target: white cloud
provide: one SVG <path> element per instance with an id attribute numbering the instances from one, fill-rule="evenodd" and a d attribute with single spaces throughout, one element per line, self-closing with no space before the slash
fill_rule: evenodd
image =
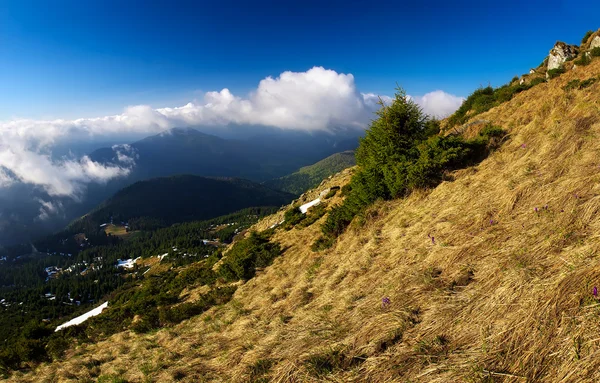
<path id="1" fill-rule="evenodd" d="M 62 203 L 60 202 L 45 201 L 41 199 L 38 199 L 39 204 L 40 202 L 39 215 L 37 216 L 37 220 L 45 221 L 53 215 L 57 215 L 62 211 L 63 207 Z"/>
<path id="2" fill-rule="evenodd" d="M 415 96 L 417 97 L 410 96 L 423 110 L 427 114 L 433 117 L 440 118 L 445 118 L 457 110 L 465 99 L 461 97 L 450 94 L 440 90 L 437 90 L 421 96 Z"/>
<path id="3" fill-rule="evenodd" d="M 117 137 L 132 134 L 153 134 L 175 127 L 210 127 L 232 125 L 251 125 L 310 131 L 326 131 L 338 128 L 365 129 L 378 107 L 379 96 L 372 93 L 360 93 L 356 86 L 353 75 L 340 73 L 320 67 L 314 67 L 305 72 L 283 72 L 276 78 L 268 77 L 260 81 L 256 89 L 246 97 L 236 96 L 227 89 L 205 93 L 202 102 L 194 101 L 180 107 L 154 109 L 147 105 L 129 106 L 119 115 L 71 120 L 45 120 L 17 119 L 0 122 L 0 188 L 16 181 L 41 186 L 52 196 L 77 196 L 88 182 L 104 182 L 112 178 L 126 175 L 135 162 L 137 154 L 128 145 L 114 146 L 116 165 L 104 165 L 94 162 L 89 157 L 53 159 L 49 154 L 54 145 L 63 141 L 101 137 Z M 458 107 L 463 99 L 439 90 L 413 99 L 429 114 L 440 117 L 448 115 Z M 391 103 L 392 99 L 387 96 L 380 96 L 385 103 Z"/>

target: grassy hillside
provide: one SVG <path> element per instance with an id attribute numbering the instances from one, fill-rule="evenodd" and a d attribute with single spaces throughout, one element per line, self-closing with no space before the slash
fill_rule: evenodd
<path id="1" fill-rule="evenodd" d="M 114 223 L 129 222 L 132 229 L 145 228 L 169 225 L 173 223 L 207 219 L 227 214 L 245 208 L 255 206 L 279 206 L 289 203 L 294 196 L 287 193 L 270 189 L 262 185 L 241 179 L 215 179 L 189 175 L 176 176 L 159 178 L 138 182 L 121 190 L 81 220 L 98 224 L 107 223 L 112 219 Z"/>
<path id="2" fill-rule="evenodd" d="M 350 224 L 329 249 L 314 253 L 308 245 L 318 238 L 327 215 L 307 227 L 276 230 L 270 240 L 279 244 L 283 252 L 253 278 L 240 283 L 231 301 L 170 327 L 143 335 L 126 330 L 100 342 L 74 346 L 61 361 L 39 366 L 31 373 L 14 373 L 12 381 L 34 382 L 43 379 L 123 379 L 113 381 L 314 382 L 590 382 L 600 381 L 599 299 L 594 290 L 600 285 L 600 270 L 597 257 L 600 250 L 600 143 L 600 83 L 588 80 L 600 77 L 600 58 L 591 62 L 517 94 L 475 117 L 503 128 L 509 134 L 501 147 L 477 165 L 448 173 L 435 188 L 417 190 L 401 198 L 376 202 Z M 351 172 L 343 172 L 304 197 L 306 202 L 328 188 L 348 184 Z M 477 138 L 483 126 L 470 118 L 461 130 L 465 138 Z M 345 193 L 338 193 L 327 201 L 327 210 L 342 202 Z M 262 229 L 280 221 L 282 212 L 256 225 Z M 576 81 L 589 83 L 584 87 L 568 86 Z"/>
<path id="3" fill-rule="evenodd" d="M 347 151 L 334 154 L 310 166 L 303 167 L 296 172 L 286 176 L 265 182 L 264 184 L 270 188 L 284 191 L 292 194 L 299 195 L 317 186 L 326 178 L 342 170 L 355 165 L 356 161 L 354 155 L 354 151 Z"/>

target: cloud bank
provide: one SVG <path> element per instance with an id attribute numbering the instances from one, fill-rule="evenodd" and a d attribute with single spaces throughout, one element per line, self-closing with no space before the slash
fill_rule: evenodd
<path id="1" fill-rule="evenodd" d="M 58 143 L 79 138 L 116 137 L 132 134 L 153 134 L 175 127 L 263 126 L 285 129 L 309 131 L 326 131 L 341 128 L 361 130 L 366 128 L 378 107 L 377 102 L 380 97 L 372 93 L 361 93 L 357 88 L 352 74 L 343 74 L 317 66 L 305 72 L 283 72 L 276 78 L 268 77 L 260 81 L 256 89 L 245 97 L 236 96 L 227 89 L 205 93 L 202 100 L 192 102 L 180 107 L 154 109 L 147 105 L 129 106 L 119 115 L 71 120 L 43 120 L 17 119 L 0 122 L 0 187 L 16 182 L 31 184 L 42 188 L 51 196 L 69 196 L 77 198 L 88 182 L 105 182 L 112 178 L 127 175 L 135 164 L 135 155 L 126 144 L 113 147 L 117 164 L 105 165 L 92 161 L 89 157 L 52 159 L 51 148 Z M 429 114 L 438 117 L 446 116 L 458 108 L 463 99 L 438 90 L 413 99 Z M 40 220 L 59 209 L 46 203 L 41 205 Z M 385 103 L 391 102 L 391 97 L 381 96 Z"/>

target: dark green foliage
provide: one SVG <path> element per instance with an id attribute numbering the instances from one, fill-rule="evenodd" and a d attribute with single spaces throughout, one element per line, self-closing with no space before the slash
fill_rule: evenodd
<path id="1" fill-rule="evenodd" d="M 565 73 L 565 69 L 561 67 L 560 68 L 556 68 L 554 69 L 548 70 L 548 77 L 549 79 L 553 79 L 559 76 L 564 73 Z"/>
<path id="2" fill-rule="evenodd" d="M 136 230 L 142 229 L 146 230 L 178 223 L 197 220 L 204 220 L 230 213 L 252 206 L 282 206 L 293 199 L 293 195 L 283 192 L 270 189 L 262 185 L 241 179 L 215 179 L 189 175 L 176 176 L 159 178 L 138 182 L 121 190 L 95 210 L 82 219 L 98 225 L 108 222 L 128 222 L 131 229 Z"/>
<path id="3" fill-rule="evenodd" d="M 342 170 L 355 165 L 356 162 L 353 150 L 334 154 L 312 165 L 304 167 L 292 174 L 280 178 L 265 182 L 265 185 L 271 188 L 284 191 L 292 194 L 299 195 L 308 190 L 317 186 L 326 178 L 337 173 Z"/>
<path id="4" fill-rule="evenodd" d="M 593 48 L 590 52 L 591 56 L 594 57 L 600 57 L 600 47 L 597 47 Z"/>
<path id="5" fill-rule="evenodd" d="M 283 227 L 287 230 L 291 230 L 294 226 L 303 221 L 306 217 L 300 210 L 299 207 L 293 207 L 289 209 L 288 209 L 284 215 L 284 223 Z"/>
<path id="6" fill-rule="evenodd" d="M 360 364 L 366 359 L 363 357 L 351 357 L 347 355 L 342 350 L 334 349 L 311 355 L 304 360 L 304 363 L 310 373 L 317 377 L 323 377 L 326 375 L 330 374 L 336 370 L 347 370 Z"/>
<path id="7" fill-rule="evenodd" d="M 329 248 L 332 247 L 335 242 L 335 238 L 333 236 L 329 235 L 327 236 L 322 236 L 318 238 L 315 241 L 311 246 L 311 250 L 315 252 L 321 251 Z"/>
<path id="8" fill-rule="evenodd" d="M 586 43 L 589 38 L 594 32 L 595 31 L 590 30 L 589 31 L 588 30 L 582 39 L 581 42 L 582 45 Z"/>
<path id="9" fill-rule="evenodd" d="M 584 89 L 592 85 L 596 82 L 598 81 L 598 77 L 593 77 L 582 81 L 583 80 L 575 79 L 570 81 L 562 88 L 566 91 L 575 90 L 579 90 Z"/>
<path id="10" fill-rule="evenodd" d="M 335 187 L 331 187 L 329 191 L 325 196 L 324 199 L 328 199 L 334 197 L 337 192 L 340 188 L 339 186 L 333 186 Z"/>
<path id="11" fill-rule="evenodd" d="M 349 183 L 345 185 L 341 188 L 341 196 L 346 196 L 350 193 L 352 189 L 352 185 Z"/>
<path id="12" fill-rule="evenodd" d="M 266 377 L 271 369 L 274 364 L 274 360 L 270 359 L 260 359 L 253 364 L 253 365 L 249 367 L 249 381 L 253 383 L 258 383 L 267 382 L 270 380 Z"/>
<path id="13" fill-rule="evenodd" d="M 159 312 L 159 317 L 160 323 L 164 325 L 167 324 L 173 325 L 197 315 L 201 314 L 213 306 L 226 303 L 231 299 L 236 289 L 235 285 L 230 287 L 216 288 L 201 296 L 197 301 L 184 303 L 166 308 L 162 308 Z"/>
<path id="14" fill-rule="evenodd" d="M 532 80 L 531 81 L 529 84 L 530 87 L 532 87 L 545 82 L 547 81 L 545 79 L 541 77 L 537 77 Z"/>
<path id="15" fill-rule="evenodd" d="M 590 55 L 585 52 L 584 52 L 580 58 L 573 62 L 577 65 L 580 66 L 586 66 L 590 64 L 592 60 Z"/>
<path id="16" fill-rule="evenodd" d="M 596 82 L 598 81 L 598 77 L 592 77 L 594 78 L 589 78 L 585 80 L 581 81 L 580 86 L 579 84 L 579 89 L 583 89 L 588 87 L 592 85 Z"/>
<path id="17" fill-rule="evenodd" d="M 475 115 L 482 113 L 492 108 L 510 100 L 517 94 L 530 88 L 542 82 L 534 78 L 530 84 L 525 84 L 505 85 L 495 89 L 490 86 L 484 88 L 480 88 L 476 90 L 468 97 L 454 114 L 448 118 L 448 125 L 451 127 L 465 123 L 470 118 Z"/>
<path id="18" fill-rule="evenodd" d="M 323 203 L 317 205 L 310 208 L 305 216 L 305 219 L 300 222 L 296 227 L 301 228 L 307 227 L 311 225 L 319 219 L 326 214 L 327 210 L 326 209 L 327 205 Z"/>
<path id="19" fill-rule="evenodd" d="M 257 268 L 263 268 L 270 265 L 275 257 L 280 255 L 282 251 L 279 243 L 273 243 L 265 233 L 260 233 L 252 232 L 248 238 L 236 242 L 228 253 L 219 270 L 219 274 L 225 281 L 247 280 L 251 279 L 255 274 Z"/>
<path id="20" fill-rule="evenodd" d="M 483 159 L 494 147 L 498 145 L 505 134 L 502 129 L 489 125 L 483 128 L 477 138 L 469 140 L 453 135 L 444 136 L 430 135 L 426 125 L 427 121 L 416 104 L 405 98 L 403 92 L 399 91 L 392 106 L 383 106 L 378 113 L 379 118 L 373 122 L 365 137 L 357 150 L 357 162 L 360 168 L 351 181 L 352 189 L 342 204 L 332 208 L 325 222 L 322 226 L 323 237 L 313 244 L 312 248 L 318 250 L 330 246 L 334 243 L 333 239 L 343 233 L 355 216 L 362 213 L 367 207 L 380 198 L 386 200 L 404 196 L 414 189 L 432 187 L 441 182 L 445 173 L 449 171 L 471 165 Z M 493 91 L 490 87 L 484 94 L 492 95 Z"/>

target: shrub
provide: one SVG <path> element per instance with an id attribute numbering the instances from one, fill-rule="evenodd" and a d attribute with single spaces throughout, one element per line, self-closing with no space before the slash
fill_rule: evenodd
<path id="1" fill-rule="evenodd" d="M 436 135 L 427 136 L 425 127 L 427 122 L 420 110 L 412 101 L 405 98 L 403 92 L 399 90 L 392 105 L 382 107 L 378 113 L 379 118 L 373 122 L 364 138 L 360 140 L 360 145 L 356 152 L 357 164 L 361 167 L 351 180 L 352 190 L 342 204 L 332 208 L 322 228 L 323 236 L 313 244 L 312 249 L 318 250 L 331 246 L 335 238 L 343 232 L 356 215 L 363 213 L 366 207 L 379 199 L 389 199 L 401 197 L 418 188 L 433 187 L 441 181 L 445 172 L 467 166 L 481 160 L 498 145 L 505 134 L 502 129 L 489 125 L 483 128 L 476 139 L 467 140 L 455 135 L 442 136 Z M 483 89 L 480 94 L 491 95 L 493 91 Z"/>
<path id="2" fill-rule="evenodd" d="M 563 90 L 568 91 L 576 89 L 579 89 L 580 83 L 581 83 L 579 79 L 575 79 L 570 81 L 563 87 Z"/>
<path id="3" fill-rule="evenodd" d="M 596 77 L 592 77 L 580 82 L 579 89 L 583 89 L 588 87 L 594 84 L 599 79 Z"/>
<path id="4" fill-rule="evenodd" d="M 534 79 L 531 84 L 525 84 L 505 85 L 495 89 L 489 86 L 485 88 L 480 88 L 473 92 L 463 103 L 455 113 L 447 119 L 449 127 L 465 123 L 468 119 L 474 115 L 482 113 L 500 104 L 510 100 L 517 94 L 528 89 L 537 84 Z"/>
<path id="5" fill-rule="evenodd" d="M 575 64 L 579 66 L 586 66 L 590 64 L 592 60 L 591 59 L 591 55 L 588 54 L 584 52 L 580 58 L 578 60 L 574 61 Z"/>
<path id="6" fill-rule="evenodd" d="M 591 35 L 595 32 L 591 30 L 589 30 L 589 32 L 588 30 L 582 39 L 581 42 L 582 45 L 586 43 Z"/>
<path id="7" fill-rule="evenodd" d="M 597 47 L 593 48 L 590 52 L 591 56 L 594 57 L 600 57 L 600 47 Z"/>
<path id="8" fill-rule="evenodd" d="M 314 206 L 310 208 L 305 216 L 305 219 L 297 225 L 298 228 L 302 228 L 310 226 L 324 215 L 326 214 L 326 204 L 322 203 L 321 204 Z"/>
<path id="9" fill-rule="evenodd" d="M 548 77 L 550 79 L 556 78 L 557 77 L 564 73 L 565 73 L 565 69 L 562 67 L 553 69 L 547 71 Z"/>
<path id="10" fill-rule="evenodd" d="M 268 235 L 264 233 L 259 233 L 253 232 L 249 237 L 234 244 L 230 251 L 224 259 L 222 264 L 218 271 L 219 275 L 227 281 L 244 280 L 250 279 L 256 274 L 256 269 L 268 266 L 272 263 L 273 259 L 281 254 L 282 250 L 280 244 L 270 242 Z"/>
<path id="11" fill-rule="evenodd" d="M 284 215 L 284 225 L 283 227 L 287 230 L 289 230 L 302 221 L 307 217 L 301 212 L 299 207 L 293 207 L 286 211 Z"/>
<path id="12" fill-rule="evenodd" d="M 235 286 L 227 287 L 213 289 L 209 293 L 202 295 L 196 302 L 188 302 L 167 308 L 161 308 L 159 315 L 161 325 L 162 324 L 176 324 L 197 315 L 201 314 L 216 305 L 227 303 L 231 298 L 236 290 Z"/>
<path id="13" fill-rule="evenodd" d="M 546 82 L 546 80 L 544 78 L 538 77 L 536 78 L 535 78 L 529 83 L 529 87 L 532 87 L 538 85 L 538 84 Z"/>
<path id="14" fill-rule="evenodd" d="M 598 79 L 597 77 L 593 77 L 582 81 L 578 79 L 575 79 L 568 82 L 563 88 L 566 91 L 575 90 L 579 90 L 584 89 L 594 84 Z"/>
<path id="15" fill-rule="evenodd" d="M 349 183 L 345 185 L 341 188 L 341 196 L 345 196 L 349 194 L 351 192 L 352 188 L 351 184 Z"/>
<path id="16" fill-rule="evenodd" d="M 337 192 L 340 188 L 339 186 L 333 186 L 335 187 L 331 187 L 329 192 L 325 195 L 324 199 L 328 199 L 334 197 Z"/>

